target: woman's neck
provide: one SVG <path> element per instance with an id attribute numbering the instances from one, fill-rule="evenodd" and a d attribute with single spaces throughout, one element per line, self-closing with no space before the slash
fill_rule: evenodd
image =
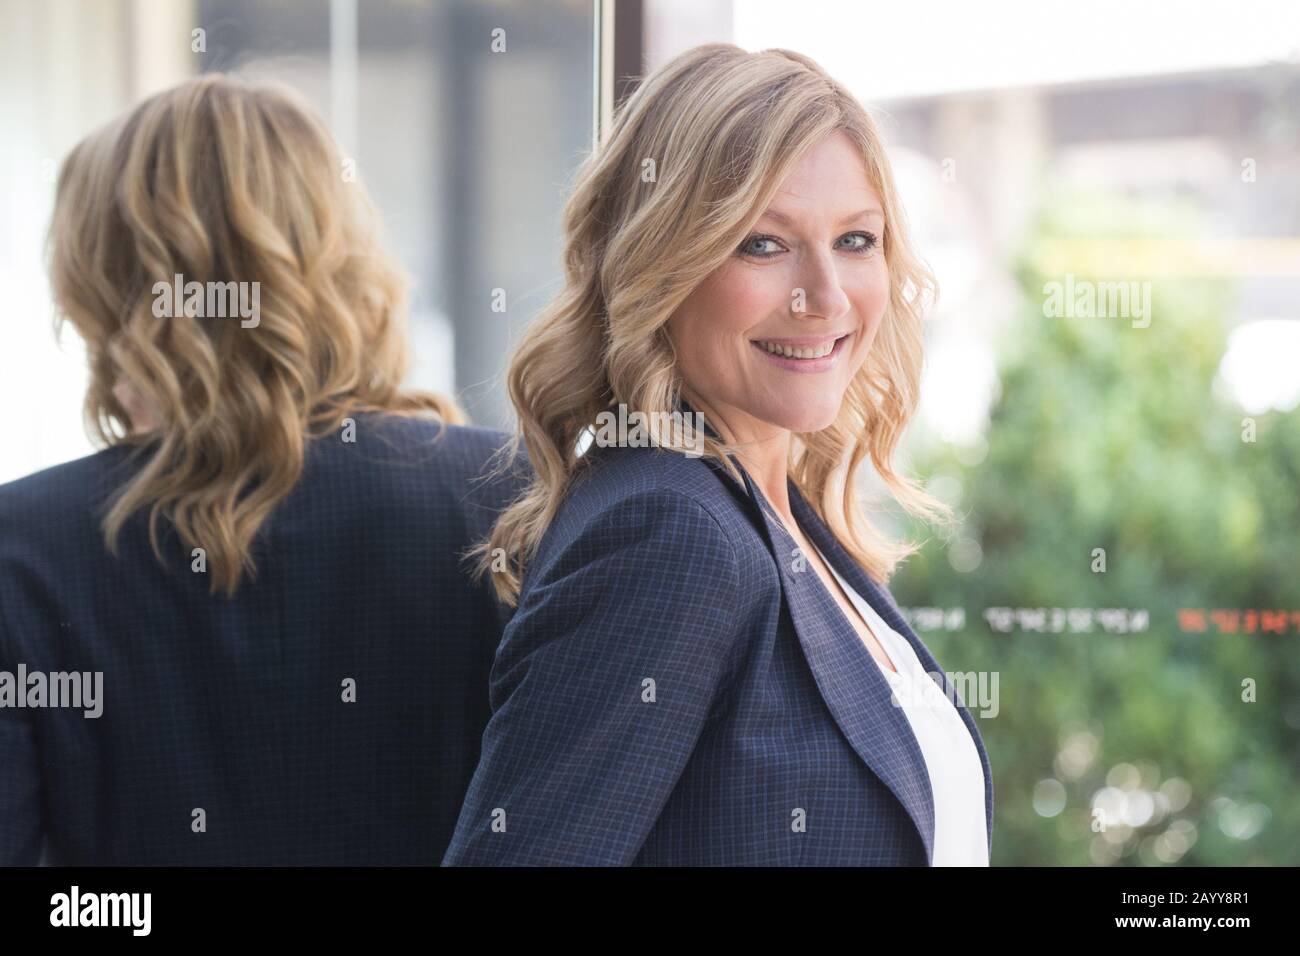
<path id="1" fill-rule="evenodd" d="M 795 521 L 791 509 L 788 492 L 789 460 L 792 435 L 789 430 L 759 420 L 737 409 L 719 404 L 713 404 L 684 389 L 684 396 L 692 407 L 703 414 L 706 422 L 730 445 L 736 448 L 736 455 L 766 499 L 790 527 Z"/>

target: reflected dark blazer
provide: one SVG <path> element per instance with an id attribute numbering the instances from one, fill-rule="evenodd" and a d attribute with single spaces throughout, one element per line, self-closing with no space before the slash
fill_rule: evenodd
<path id="1" fill-rule="evenodd" d="M 170 531 L 161 538 L 170 571 L 150 552 L 143 513 L 125 529 L 117 559 L 106 552 L 95 510 L 135 467 L 121 446 L 0 487 L 0 670 L 103 672 L 103 716 L 93 720 L 71 710 L 0 708 L 0 864 L 36 864 L 44 836 L 48 863 L 189 865 L 438 864 L 447 846 L 488 718 L 487 678 L 505 617 L 493 599 L 463 572 L 458 553 L 487 530 L 512 481 L 476 481 L 503 435 L 408 418 L 357 415 L 355 444 L 332 437 L 310 443 L 302 480 L 274 512 L 256 549 L 257 578 L 243 583 L 232 600 L 209 596 L 207 575 L 192 572 L 190 552 Z M 206 832 L 192 832 L 194 809 L 206 811 Z M 343 680 L 355 680 L 355 703 L 343 702 Z"/>
<path id="2" fill-rule="evenodd" d="M 712 461 L 653 448 L 598 448 L 592 466 L 566 498 L 526 573 L 520 605 L 504 635 L 491 674 L 492 717 L 483 736 L 482 754 L 443 865 L 908 865 L 927 865 L 932 855 L 934 812 L 928 774 L 910 725 L 869 653 L 811 567 L 796 573 L 795 544 L 747 474 L 742 488 Z M 839 571 L 915 649 L 927 673 L 941 670 L 888 595 L 851 559 L 791 483 L 792 508 L 801 526 Z M 984 766 L 988 839 L 992 840 L 992 782 L 983 742 L 967 709 L 959 707 Z"/>

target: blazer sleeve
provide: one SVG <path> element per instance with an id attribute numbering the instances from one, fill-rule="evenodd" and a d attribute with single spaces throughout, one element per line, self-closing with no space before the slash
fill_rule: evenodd
<path id="1" fill-rule="evenodd" d="M 634 860 L 689 761 L 721 687 L 738 634 L 739 572 L 733 545 L 711 514 L 693 499 L 664 489 L 638 493 L 599 515 L 560 552 L 535 568 L 520 606 L 500 644 L 490 677 L 493 715 L 483 735 L 481 755 L 443 865 L 627 865 Z"/>
<path id="2" fill-rule="evenodd" d="M 27 711 L 0 705 L 0 866 L 37 866 L 40 860 L 43 838 L 37 750 L 34 731 Z M 0 620 L 0 669 L 12 674 L 16 672 L 16 663 L 8 652 L 3 631 L 4 623 Z M 16 693 L 25 693 L 26 688 L 17 687 Z"/>

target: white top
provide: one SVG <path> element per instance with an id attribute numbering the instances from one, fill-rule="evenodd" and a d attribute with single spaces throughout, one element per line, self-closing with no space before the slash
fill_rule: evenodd
<path id="1" fill-rule="evenodd" d="M 932 866 L 989 866 L 983 766 L 970 732 L 955 705 L 925 671 L 910 642 L 889 626 L 866 600 L 846 581 L 823 555 L 824 561 L 885 650 L 899 673 L 892 672 L 870 656 L 893 690 L 892 698 L 904 710 L 927 766 L 933 796 L 935 825 Z"/>

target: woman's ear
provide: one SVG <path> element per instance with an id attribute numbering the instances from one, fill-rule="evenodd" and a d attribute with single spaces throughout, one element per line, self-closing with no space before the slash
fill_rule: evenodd
<path id="1" fill-rule="evenodd" d="M 126 411 L 130 419 L 131 431 L 137 434 L 152 431 L 158 426 L 158 421 L 149 404 L 131 382 L 125 379 L 119 379 L 113 389 L 113 394 L 118 402 Z"/>

